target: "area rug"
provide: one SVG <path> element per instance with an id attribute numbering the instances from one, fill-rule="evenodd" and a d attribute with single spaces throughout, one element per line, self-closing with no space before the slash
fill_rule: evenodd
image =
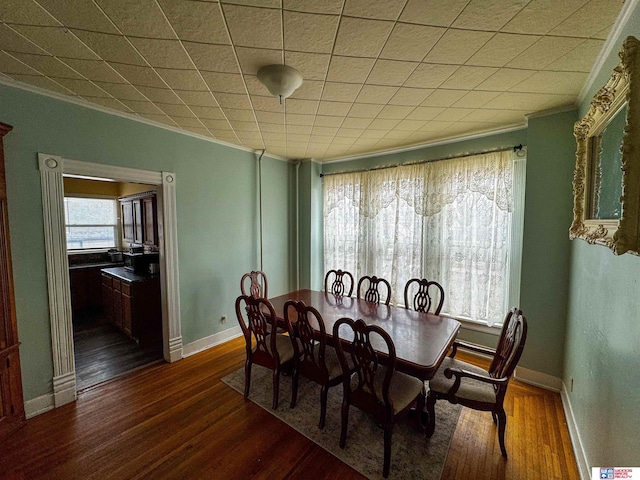
<path id="1" fill-rule="evenodd" d="M 383 430 L 374 424 L 371 419 L 354 407 L 350 407 L 349 424 L 345 449 L 339 447 L 342 386 L 337 386 L 329 389 L 325 429 L 320 430 L 318 426 L 320 407 L 320 386 L 300 377 L 297 404 L 293 410 L 289 408 L 292 378 L 281 376 L 279 405 L 277 410 L 272 410 L 272 372 L 255 364 L 252 368 L 251 389 L 249 399 L 277 417 L 339 459 L 370 479 L 382 480 L 383 452 Z M 461 407 L 444 402 L 436 402 L 436 431 L 429 441 L 417 429 L 415 420 L 409 416 L 399 419 L 394 427 L 392 445 L 390 479 L 410 479 L 439 480 L 460 412 Z M 223 378 L 223 382 L 241 394 L 244 390 L 244 369 L 242 368 Z"/>

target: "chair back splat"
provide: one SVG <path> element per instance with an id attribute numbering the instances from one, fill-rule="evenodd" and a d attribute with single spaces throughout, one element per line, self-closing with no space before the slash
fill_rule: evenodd
<path id="1" fill-rule="evenodd" d="M 266 274 L 261 271 L 252 271 L 242 276 L 240 284 L 242 295 L 247 295 L 256 298 L 268 298 L 268 284 Z M 247 286 L 247 281 L 248 283 L 248 289 Z"/>
<path id="2" fill-rule="evenodd" d="M 325 282 L 324 284 L 325 292 L 330 293 L 336 296 L 351 296 L 354 288 L 354 278 L 350 272 L 341 270 L 329 270 L 325 276 Z"/>
<path id="3" fill-rule="evenodd" d="M 359 279 L 357 290 L 357 298 L 371 303 L 383 303 L 386 305 L 390 305 L 391 295 L 391 287 L 389 283 L 386 279 L 373 276 L 364 276 Z M 382 294 L 387 295 L 384 298 Z M 386 299 L 382 302 L 382 298 Z"/>
<path id="4" fill-rule="evenodd" d="M 429 313 L 432 308 L 435 315 L 439 315 L 443 305 L 445 296 L 443 287 L 437 282 L 424 279 L 413 278 L 406 283 L 404 291 L 404 300 L 406 308 L 425 313 Z"/>

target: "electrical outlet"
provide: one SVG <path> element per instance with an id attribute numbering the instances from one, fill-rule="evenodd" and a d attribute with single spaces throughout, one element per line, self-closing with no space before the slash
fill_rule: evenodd
<path id="1" fill-rule="evenodd" d="M 227 320 L 227 316 L 226 315 L 222 315 L 220 321 L 221 324 L 226 324 Z"/>

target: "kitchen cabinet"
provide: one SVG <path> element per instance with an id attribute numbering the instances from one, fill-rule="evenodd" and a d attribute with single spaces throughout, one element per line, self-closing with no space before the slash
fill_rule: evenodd
<path id="1" fill-rule="evenodd" d="M 158 246 L 157 205 L 156 192 L 150 191 L 119 198 L 121 209 L 121 219 L 123 236 L 125 242 L 153 246 Z"/>
<path id="2" fill-rule="evenodd" d="M 26 422 L 25 417 L 22 386 L 18 336 L 12 271 L 8 216 L 4 157 L 3 152 L 3 137 L 11 131 L 12 127 L 0 122 L 0 439 L 5 439 Z"/>
<path id="3" fill-rule="evenodd" d="M 104 266 L 77 265 L 70 267 L 69 272 L 72 313 L 75 316 L 84 314 L 99 310 L 103 307 L 103 301 L 101 293 L 101 270 Z"/>
<path id="4" fill-rule="evenodd" d="M 159 275 L 139 275 L 120 267 L 102 269 L 102 286 L 105 305 L 109 297 L 110 310 L 104 309 L 107 320 L 129 337 L 145 345 L 160 341 L 162 337 L 162 321 L 160 287 Z"/>

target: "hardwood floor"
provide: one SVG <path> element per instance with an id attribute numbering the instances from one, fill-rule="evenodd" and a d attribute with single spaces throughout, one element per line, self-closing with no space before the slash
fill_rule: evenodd
<path id="1" fill-rule="evenodd" d="M 244 364 L 244 340 L 236 339 L 172 364 L 157 364 L 83 392 L 76 402 L 33 418 L 9 440 L 0 446 L 0 477 L 14 479 L 213 479 L 364 479 L 361 475 L 286 425 L 221 382 L 221 378 Z M 494 425 L 489 414 L 464 409 L 454 436 L 442 479 L 537 479 L 548 478 L 579 479 L 564 418 L 559 395 L 513 381 L 506 402 L 508 418 L 507 437 L 508 461 L 501 457 Z"/>

